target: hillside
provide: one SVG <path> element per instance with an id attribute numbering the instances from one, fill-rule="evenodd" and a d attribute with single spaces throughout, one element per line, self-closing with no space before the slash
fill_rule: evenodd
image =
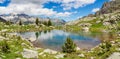
<path id="1" fill-rule="evenodd" d="M 6 22 L 6 20 L 4 20 L 4 19 L 0 17 L 0 22 Z"/>
<path id="2" fill-rule="evenodd" d="M 120 11 L 120 6 L 119 8 L 120 4 L 120 0 L 112 0 L 112 1 L 104 3 L 101 9 L 99 10 L 101 11 L 96 12 L 95 16 L 96 15 L 100 15 L 110 13 L 112 13 L 116 11 Z"/>
<path id="3" fill-rule="evenodd" d="M 87 25 L 88 27 L 91 26 L 89 27 L 93 29 L 90 30 L 95 31 L 104 31 L 104 30 L 100 28 L 104 28 L 105 30 L 112 29 L 119 29 L 120 21 L 120 9 L 119 4 L 120 6 L 120 0 L 116 0 L 114 1 L 108 2 L 104 3 L 104 4 L 100 10 L 101 11 L 96 12 L 92 17 L 91 14 L 82 18 L 81 18 L 77 20 L 66 23 L 66 25 L 76 25 L 82 27 L 84 26 L 82 25 Z"/>

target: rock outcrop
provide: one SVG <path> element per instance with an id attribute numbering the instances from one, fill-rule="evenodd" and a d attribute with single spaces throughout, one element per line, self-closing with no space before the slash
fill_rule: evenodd
<path id="1" fill-rule="evenodd" d="M 96 15 L 107 14 L 108 13 L 112 13 L 118 11 L 120 11 L 120 0 L 113 0 L 109 2 L 105 2 L 101 9 L 99 10 L 101 11 L 96 12 Z"/>
<path id="2" fill-rule="evenodd" d="M 24 49 L 22 53 L 22 56 L 25 58 L 38 58 L 38 52 L 33 50 L 28 49 Z"/>

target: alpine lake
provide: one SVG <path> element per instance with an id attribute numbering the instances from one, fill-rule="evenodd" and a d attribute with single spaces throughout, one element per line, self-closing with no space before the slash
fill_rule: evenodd
<path id="1" fill-rule="evenodd" d="M 62 46 L 65 42 L 67 37 L 70 37 L 74 42 L 77 46 L 78 47 L 83 50 L 89 50 L 95 47 L 101 43 L 102 41 L 107 39 L 108 40 L 113 40 L 115 38 L 113 34 L 111 33 L 98 33 L 84 32 L 80 32 L 76 33 L 68 32 L 61 30 L 48 30 L 50 31 L 46 31 L 32 32 L 21 32 L 17 33 L 17 35 L 22 37 L 22 38 L 26 39 L 30 40 L 28 39 L 33 39 L 32 44 L 36 47 L 47 49 L 51 49 L 53 50 L 60 51 L 62 50 Z"/>

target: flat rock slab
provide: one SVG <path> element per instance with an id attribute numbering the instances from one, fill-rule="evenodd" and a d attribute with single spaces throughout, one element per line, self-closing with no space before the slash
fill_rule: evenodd
<path id="1" fill-rule="evenodd" d="M 120 52 L 115 52 L 111 55 L 109 55 L 111 56 L 106 59 L 120 59 Z"/>
<path id="2" fill-rule="evenodd" d="M 33 50 L 28 49 L 24 49 L 22 53 L 22 56 L 25 58 L 37 58 L 38 56 L 38 52 Z"/>

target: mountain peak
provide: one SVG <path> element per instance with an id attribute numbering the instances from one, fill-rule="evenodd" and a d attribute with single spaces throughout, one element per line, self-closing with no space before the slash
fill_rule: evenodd
<path id="1" fill-rule="evenodd" d="M 96 15 L 107 14 L 108 13 L 112 13 L 120 10 L 120 6 L 119 8 L 120 4 L 120 0 L 113 0 L 109 2 L 105 2 L 100 10 L 101 11 L 96 12 Z"/>
<path id="2" fill-rule="evenodd" d="M 10 21 L 14 23 L 19 23 L 19 22 L 21 19 L 23 23 L 28 23 L 26 24 L 33 23 L 34 23 L 37 17 L 27 15 L 27 14 L 22 13 L 16 14 L 18 13 L 11 13 L 9 14 L 5 15 L 7 14 L 0 15 L 1 18 L 7 20 L 5 21 Z M 42 18 L 38 17 L 40 21 L 46 21 L 50 20 L 55 24 L 65 24 L 65 21 L 63 20 L 58 19 L 46 18 Z"/>

